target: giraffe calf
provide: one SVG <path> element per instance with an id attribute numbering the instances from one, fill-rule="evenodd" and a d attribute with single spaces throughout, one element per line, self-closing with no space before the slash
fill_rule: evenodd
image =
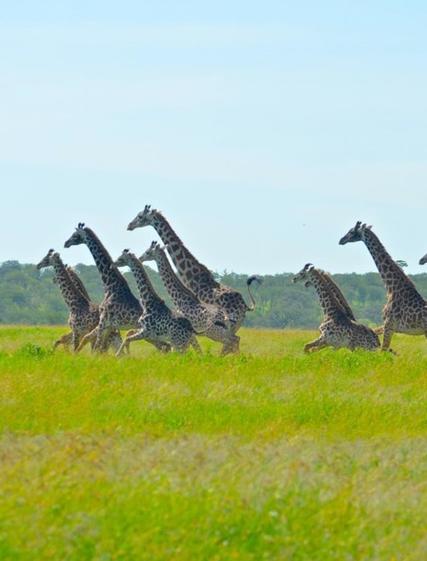
<path id="1" fill-rule="evenodd" d="M 303 281 L 306 287 L 313 286 L 317 292 L 324 315 L 324 319 L 319 328 L 320 334 L 319 338 L 305 345 L 304 352 L 310 352 L 330 346 L 334 348 L 348 348 L 352 350 L 359 348 L 369 350 L 377 350 L 380 346 L 378 335 L 368 327 L 355 321 L 353 312 L 340 290 L 329 275 L 309 263 L 294 277 L 293 282 Z"/>

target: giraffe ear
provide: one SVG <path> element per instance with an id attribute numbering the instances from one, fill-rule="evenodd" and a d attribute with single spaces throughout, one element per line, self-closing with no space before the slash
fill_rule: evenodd
<path id="1" fill-rule="evenodd" d="M 368 225 L 367 227 L 366 225 L 366 229 L 371 230 L 372 229 L 372 225 Z"/>

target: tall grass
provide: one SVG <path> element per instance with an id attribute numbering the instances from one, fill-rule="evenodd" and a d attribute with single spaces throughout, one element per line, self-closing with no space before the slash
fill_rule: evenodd
<path id="1" fill-rule="evenodd" d="M 1 328 L 0 332 L 0 559 L 33 560 L 245 560 L 423 560 L 427 549 L 425 522 L 427 514 L 427 345 L 424 338 L 397 337 L 392 345 L 399 355 L 326 350 L 308 357 L 302 353 L 303 344 L 316 335 L 308 332 L 242 331 L 242 355 L 219 358 L 219 346 L 204 341 L 204 355 L 161 355 L 147 344 L 134 344 L 131 357 L 120 359 L 50 351 L 52 341 L 65 331 L 60 328 Z"/>

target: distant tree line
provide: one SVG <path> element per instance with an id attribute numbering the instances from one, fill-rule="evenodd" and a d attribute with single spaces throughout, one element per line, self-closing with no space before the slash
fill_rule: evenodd
<path id="1" fill-rule="evenodd" d="M 7 261 L 0 265 L 0 324 L 62 324 L 67 321 L 68 313 L 58 288 L 53 282 L 53 272 L 49 269 L 39 272 L 34 265 L 20 263 L 16 261 Z M 259 286 L 253 285 L 257 303 L 256 310 L 247 314 L 246 325 L 255 327 L 276 328 L 316 328 L 322 315 L 313 288 L 307 289 L 300 283 L 293 285 L 291 273 L 262 276 L 263 283 Z M 382 281 L 377 273 L 357 274 L 334 274 L 333 276 L 352 306 L 357 318 L 369 324 L 381 324 L 381 312 L 386 297 Z M 100 302 L 104 294 L 96 266 L 78 265 L 76 268 L 94 301 Z M 239 290 L 246 296 L 246 275 L 231 273 L 225 273 L 216 277 L 223 283 Z M 427 296 L 427 273 L 411 276 L 422 295 Z M 154 286 L 161 296 L 168 300 L 159 276 L 154 270 L 148 269 Z M 133 290 L 137 293 L 133 278 L 130 273 L 124 273 Z"/>

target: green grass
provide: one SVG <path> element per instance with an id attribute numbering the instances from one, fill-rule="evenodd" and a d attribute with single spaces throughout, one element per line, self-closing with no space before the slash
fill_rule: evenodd
<path id="1" fill-rule="evenodd" d="M 328 350 L 307 357 L 301 352 L 304 345 L 315 333 L 242 330 L 242 355 L 219 359 L 217 345 L 204 342 L 205 355 L 161 356 L 150 345 L 134 343 L 130 358 L 74 356 L 63 351 L 50 353 L 51 344 L 64 328 L 0 328 L 0 560 L 139 560 L 198 561 L 243 560 L 342 561 L 346 560 L 423 561 L 427 550 L 427 343 L 424 338 L 396 337 L 392 344 L 399 355 Z"/>

